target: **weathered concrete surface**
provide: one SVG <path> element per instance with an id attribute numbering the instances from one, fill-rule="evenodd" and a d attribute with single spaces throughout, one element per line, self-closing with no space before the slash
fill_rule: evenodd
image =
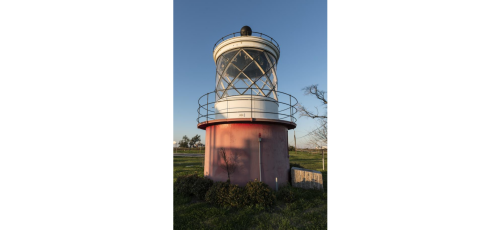
<path id="1" fill-rule="evenodd" d="M 308 189 L 319 189 L 323 190 L 323 184 L 322 173 L 318 171 L 301 168 L 296 167 L 292 167 L 291 170 L 291 176 L 292 186 L 295 187 L 303 188 Z"/>

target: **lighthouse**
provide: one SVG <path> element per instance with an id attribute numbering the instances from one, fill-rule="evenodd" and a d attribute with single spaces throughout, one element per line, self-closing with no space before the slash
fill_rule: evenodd
<path id="1" fill-rule="evenodd" d="M 297 101 L 292 95 L 278 91 L 278 85 L 277 66 L 280 55 L 280 47 L 276 40 L 266 34 L 255 32 L 248 26 L 243 26 L 239 32 L 232 33 L 223 37 L 217 41 L 213 48 L 213 58 L 216 66 L 215 83 L 215 90 L 201 96 L 199 100 L 197 127 L 206 131 L 205 148 L 204 175 L 215 181 L 227 181 L 229 178 L 231 183 L 244 186 L 247 182 L 257 180 L 268 184 L 271 188 L 289 182 L 290 176 L 290 169 L 288 149 L 288 130 L 296 128 L 296 120 L 295 116 Z"/>

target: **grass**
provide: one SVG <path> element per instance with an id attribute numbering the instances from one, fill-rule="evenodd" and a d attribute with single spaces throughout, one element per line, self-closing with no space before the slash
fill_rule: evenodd
<path id="1" fill-rule="evenodd" d="M 203 153 L 205 152 L 205 148 L 201 148 L 201 151 L 200 148 L 174 148 L 173 151 L 175 154 L 192 153 Z M 321 150 L 319 149 L 299 149 L 298 151 L 302 153 L 321 154 Z M 327 150 L 324 150 L 326 155 L 327 151 Z M 290 151 L 293 152 L 295 151 Z"/>
<path id="2" fill-rule="evenodd" d="M 174 225 L 175 229 L 326 229 L 327 225 L 327 207 L 326 184 L 327 172 L 322 170 L 322 158 L 321 154 L 312 154 L 305 152 L 298 152 L 290 151 L 290 162 L 299 164 L 305 168 L 321 171 L 323 176 L 325 191 L 309 190 L 294 188 L 298 196 L 296 201 L 288 204 L 278 201 L 278 204 L 273 208 L 266 210 L 260 207 L 247 207 L 238 209 L 234 208 L 222 208 L 211 205 L 203 201 L 174 192 Z M 203 177 L 203 168 L 202 163 L 204 158 L 200 157 L 174 157 L 174 179 L 181 175 L 196 173 Z M 326 155 L 325 153 L 325 169 L 326 167 Z"/>
<path id="3" fill-rule="evenodd" d="M 191 153 L 204 153 L 205 151 L 205 150 L 203 147 L 200 151 L 200 148 L 193 148 L 191 149 L 174 149 L 174 154 L 178 154 Z"/>

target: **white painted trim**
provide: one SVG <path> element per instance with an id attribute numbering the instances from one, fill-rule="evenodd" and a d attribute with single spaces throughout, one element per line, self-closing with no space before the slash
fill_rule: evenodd
<path id="1" fill-rule="evenodd" d="M 222 54 L 228 51 L 233 49 L 244 48 L 253 48 L 262 49 L 268 52 L 274 56 L 277 62 L 280 56 L 280 52 L 278 48 L 271 42 L 263 38 L 252 36 L 238 36 L 240 37 L 235 37 L 224 41 L 217 45 L 213 52 L 213 56 L 215 63 L 218 57 Z"/>
<path id="2" fill-rule="evenodd" d="M 252 95 L 239 95 L 237 96 L 233 96 L 227 97 L 220 99 L 216 102 L 214 106 L 216 115 L 215 114 L 215 119 L 247 118 L 256 118 L 275 119 L 279 119 L 278 111 L 279 105 L 278 101 L 268 97 Z M 271 113 L 264 113 L 269 112 Z"/>

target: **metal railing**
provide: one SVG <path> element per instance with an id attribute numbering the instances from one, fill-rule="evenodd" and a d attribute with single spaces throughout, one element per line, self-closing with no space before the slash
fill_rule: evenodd
<path id="1" fill-rule="evenodd" d="M 291 95 L 280 91 L 272 90 L 277 94 L 277 98 L 281 99 L 281 101 L 265 96 L 253 94 L 253 89 L 257 88 L 251 88 L 251 94 L 244 94 L 251 97 L 245 98 L 229 96 L 221 98 L 218 98 L 215 90 L 201 96 L 198 101 L 199 106 L 198 109 L 198 116 L 197 121 L 198 123 L 216 119 L 216 115 L 225 115 L 228 119 L 229 114 L 238 113 L 250 113 L 251 118 L 258 114 L 273 114 L 277 115 L 278 119 L 295 123 L 298 119 L 294 116 L 297 112 L 298 99 Z M 255 101 L 273 102 L 278 104 L 278 112 L 254 111 L 253 105 Z M 229 101 L 250 101 L 250 110 L 229 111 Z M 226 102 L 226 112 L 219 112 L 215 111 L 215 103 L 219 101 Z M 239 89 L 248 89 L 246 88 L 236 88 Z"/>
<path id="2" fill-rule="evenodd" d="M 279 45 L 276 40 L 275 40 L 271 37 L 265 34 L 258 32 L 252 32 L 252 36 L 256 37 L 260 37 L 270 41 L 278 48 L 278 51 L 280 51 L 280 49 Z M 241 34 L 240 32 L 236 32 L 227 35 L 218 40 L 215 44 L 213 48 L 213 52 L 217 46 L 217 45 L 226 40 L 234 37 L 238 37 L 242 35 Z M 254 34 L 256 34 L 259 36 L 254 36 Z M 237 35 L 238 34 L 240 35 Z"/>

